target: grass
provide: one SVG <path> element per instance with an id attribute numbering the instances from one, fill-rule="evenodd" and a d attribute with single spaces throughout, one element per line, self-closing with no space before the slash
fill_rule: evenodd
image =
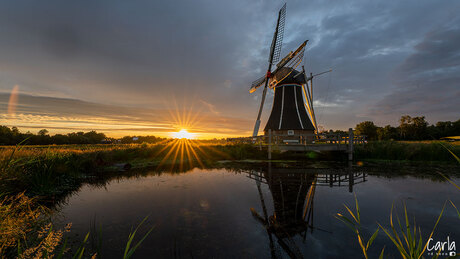
<path id="1" fill-rule="evenodd" d="M 361 230 L 361 220 L 360 211 L 357 198 L 355 198 L 356 209 L 354 213 L 348 206 L 344 205 L 349 215 L 348 217 L 338 212 L 335 217 L 341 221 L 351 229 L 356 234 L 359 245 L 365 258 L 368 259 L 368 250 L 379 233 L 379 229 L 382 229 L 386 236 L 396 248 L 403 259 L 417 259 L 424 258 L 423 255 L 426 251 L 429 240 L 433 235 L 438 224 L 439 223 L 444 211 L 446 203 L 445 202 L 431 232 L 425 240 L 423 237 L 420 228 L 416 224 L 415 218 L 414 217 L 412 225 L 409 219 L 406 206 L 404 203 L 404 222 L 402 223 L 398 215 L 396 213 L 397 227 L 395 227 L 393 216 L 394 215 L 393 211 L 394 207 L 392 206 L 390 214 L 390 227 L 387 228 L 378 223 L 378 227 L 366 243 Z M 385 247 L 383 247 L 378 258 L 384 258 Z M 440 250 L 437 255 L 434 255 L 433 258 L 438 258 Z"/>
<path id="2" fill-rule="evenodd" d="M 0 190 L 16 194 L 26 191 L 26 195 L 33 196 L 38 196 L 54 202 L 62 196 L 77 190 L 83 183 L 113 176 L 122 173 L 123 169 L 121 165 L 128 163 L 135 169 L 143 168 L 148 169 L 167 170 L 173 172 L 181 172 L 197 167 L 203 168 L 215 166 L 220 160 L 235 161 L 247 160 L 264 161 L 267 157 L 266 150 L 260 150 L 258 146 L 249 144 L 221 145 L 202 144 L 198 141 L 180 141 L 176 140 L 159 144 L 127 144 L 107 145 L 99 144 L 93 145 L 33 146 L 19 145 L 15 147 L 0 147 Z M 453 146 L 448 150 L 436 143 L 388 142 L 371 142 L 364 146 L 357 145 L 355 149 L 355 157 L 360 160 L 385 159 L 395 161 L 454 161 L 452 154 L 460 153 L 460 146 Z M 320 157 L 314 152 L 306 154 L 297 154 L 274 152 L 272 158 L 276 160 L 285 159 L 293 159 L 297 160 L 336 159 L 342 156 L 334 153 Z"/>
<path id="3" fill-rule="evenodd" d="M 132 248 L 131 245 L 132 243 L 138 230 L 141 226 L 147 219 L 149 217 L 145 217 L 136 228 L 136 229 L 129 234 L 128 239 L 124 252 L 123 259 L 127 259 L 131 258 L 131 257 L 136 250 L 147 237 L 153 231 L 154 227 L 153 227 L 135 244 Z"/>
<path id="4" fill-rule="evenodd" d="M 27 236 L 31 235 L 32 233 L 37 232 L 46 220 L 44 216 L 46 213 L 46 208 L 37 205 L 34 200 L 21 193 L 14 196 L 10 196 L 3 194 L 0 203 L 0 255 L 5 253 L 18 244 L 18 242 L 25 240 Z"/>
<path id="5" fill-rule="evenodd" d="M 191 142 L 185 147 L 186 142 L 178 142 L 177 145 L 165 144 L 156 145 L 144 144 L 118 145 L 76 145 L 54 146 L 27 146 L 19 145 L 15 147 L 0 147 L 0 188 L 8 192 L 17 193 L 24 191 L 33 196 L 54 196 L 77 189 L 87 178 L 96 175 L 108 174 L 112 171 L 119 171 L 120 167 L 114 166 L 118 163 L 130 163 L 133 168 L 151 167 L 158 168 L 168 167 L 171 171 L 177 170 L 182 171 L 187 168 L 210 166 L 220 160 L 261 159 L 266 157 L 265 152 L 252 145 L 201 145 Z"/>
<path id="6" fill-rule="evenodd" d="M 87 251 L 87 247 L 90 235 L 90 231 L 80 243 L 77 248 L 73 250 L 67 246 L 68 243 L 66 238 L 64 238 L 65 234 L 71 231 L 71 224 L 69 224 L 63 229 L 54 229 L 49 216 L 49 210 L 37 204 L 36 199 L 29 198 L 22 193 L 14 196 L 10 196 L 3 194 L 0 203 L 0 258 L 51 258 L 55 257 L 58 258 L 69 257 L 79 259 L 89 255 L 93 258 L 99 258 L 101 243 L 95 251 Z M 134 241 L 140 228 L 149 217 L 145 217 L 129 235 L 122 258 L 129 259 L 154 229 L 152 226 L 136 243 Z M 102 234 L 100 231 L 98 235 L 100 238 L 99 242 L 102 243 Z"/>
<path id="7" fill-rule="evenodd" d="M 399 230 L 396 229 L 393 222 L 393 205 L 390 214 L 390 228 L 386 228 L 379 224 L 379 227 L 384 231 L 387 236 L 395 246 L 399 252 L 402 258 L 409 259 L 418 259 L 423 257 L 423 255 L 427 248 L 428 242 L 433 235 L 436 228 L 443 214 L 446 205 L 445 203 L 430 234 L 426 239 L 426 241 L 423 241 L 422 234 L 420 228 L 417 229 L 416 223 L 414 218 L 412 226 L 409 220 L 406 206 L 404 205 L 404 225 L 402 225 L 400 220 L 398 216 L 396 217 L 398 222 Z M 440 250 L 439 250 L 437 255 L 433 256 L 433 258 L 438 258 Z"/>
<path id="8" fill-rule="evenodd" d="M 421 231 L 419 226 L 418 233 L 415 218 L 414 218 L 412 226 L 409 220 L 406 206 L 404 203 L 404 226 L 396 213 L 396 217 L 399 229 L 396 228 L 393 219 L 393 212 L 394 206 L 392 206 L 390 214 L 390 228 L 385 228 L 379 222 L 378 225 L 381 228 L 400 254 L 403 259 L 417 259 L 424 258 L 423 255 L 427 248 L 429 241 L 433 235 L 436 228 L 443 214 L 447 202 L 445 202 L 434 226 L 430 234 L 424 242 L 423 240 Z M 356 211 L 354 214 L 350 208 L 344 205 L 351 217 L 351 219 L 339 213 L 335 216 L 353 230 L 357 236 L 359 244 L 366 259 L 368 258 L 367 252 L 374 239 L 378 236 L 378 228 L 373 234 L 365 246 L 360 231 L 360 212 L 357 198 L 355 195 Z M 460 159 L 452 150 L 442 143 L 437 143 L 451 154 L 459 164 L 460 163 Z M 460 187 L 442 173 L 438 172 L 441 176 L 460 191 Z M 448 200 L 456 211 L 459 219 L 460 219 L 460 212 L 452 201 Z M 440 250 L 431 258 L 438 258 L 442 250 Z M 382 250 L 379 258 L 383 258 L 385 246 Z"/>
<path id="9" fill-rule="evenodd" d="M 433 141 L 418 141 L 414 142 L 404 141 L 376 141 L 374 142 L 370 142 L 365 145 L 355 145 L 355 158 L 360 160 L 365 159 L 392 160 L 421 161 L 436 161 L 455 162 L 454 158 L 452 154 L 460 154 L 460 145 L 447 142 Z M 449 151 L 442 146 L 449 146 Z"/>
<path id="10" fill-rule="evenodd" d="M 341 221 L 349 227 L 356 235 L 359 244 L 363 254 L 366 259 L 370 258 L 368 257 L 368 251 L 373 242 L 377 236 L 379 231 L 379 227 L 376 230 L 368 240 L 366 243 L 362 233 L 361 218 L 359 206 L 358 202 L 355 195 L 355 202 L 356 210 L 354 213 L 348 206 L 344 205 L 351 218 L 343 215 L 338 212 L 335 217 Z M 379 258 L 383 258 L 384 252 L 384 247 L 380 254 Z"/>
<path id="11" fill-rule="evenodd" d="M 135 167 L 153 167 L 159 171 L 163 170 L 183 172 L 194 167 L 204 167 L 212 165 L 220 160 L 234 161 L 248 159 L 260 161 L 266 158 L 266 152 L 253 145 L 246 144 L 230 145 L 201 145 L 192 142 L 188 147 L 185 142 L 178 142 L 174 145 L 166 143 L 154 145 L 144 144 L 116 145 L 76 145 L 54 146 L 32 146 L 0 147 L 0 189 L 10 195 L 0 195 L 0 230 L 2 234 L 0 241 L 0 255 L 16 255 L 20 258 L 35 256 L 42 259 L 52 254 L 59 258 L 72 252 L 67 246 L 67 241 L 62 239 L 67 230 L 56 230 L 48 223 L 46 208 L 39 205 L 48 200 L 53 204 L 67 194 L 76 190 L 84 183 L 104 184 L 109 177 L 119 177 L 124 174 L 114 164 L 122 162 L 129 162 Z M 455 153 L 459 154 L 460 146 L 443 146 L 436 143 L 382 142 L 372 142 L 365 146 L 356 146 L 356 154 L 357 159 L 368 158 L 401 160 L 444 161 L 460 161 Z M 353 229 L 365 257 L 374 240 L 378 234 L 379 228 L 366 240 L 361 229 L 361 221 L 358 203 L 356 201 L 356 213 L 346 206 L 351 218 L 338 213 L 337 217 Z M 129 235 L 123 258 L 129 258 L 150 233 L 152 228 L 137 243 L 133 243 L 139 228 L 146 220 L 145 218 Z M 409 240 L 405 243 L 412 244 L 417 233 L 410 236 L 396 231 L 391 221 L 391 229 L 380 228 L 395 240 Z M 74 259 L 88 254 L 87 246 L 89 233 L 74 253 Z M 99 258 L 102 235 L 99 231 L 97 250 L 94 254 Z M 411 251 L 420 252 L 420 246 L 409 245 L 404 251 Z M 274 152 L 273 159 L 286 158 L 284 154 Z M 381 253 L 383 257 L 384 248 Z"/>
<path id="12" fill-rule="evenodd" d="M 207 145 L 194 145 L 194 149 L 184 148 L 186 142 L 181 142 L 179 147 L 166 144 L 160 145 L 77 145 L 55 146 L 30 146 L 18 145 L 14 147 L 0 147 L 0 189 L 9 195 L 2 194 L 0 208 L 0 257 L 39 258 L 61 257 L 65 254 L 73 253 L 73 258 L 81 258 L 88 255 L 87 245 L 90 234 L 86 236 L 77 250 L 72 251 L 67 245 L 67 240 L 63 240 L 65 230 L 55 230 L 51 224 L 45 207 L 38 204 L 55 205 L 59 199 L 64 199 L 67 194 L 76 190 L 85 182 L 93 182 L 97 184 L 103 184 L 112 177 L 119 177 L 123 173 L 110 171 L 111 166 L 120 162 L 128 162 L 135 165 L 156 167 L 156 171 L 169 170 L 176 170 L 181 171 L 188 170 L 196 166 L 200 167 L 206 166 L 220 160 L 234 160 L 246 158 L 260 158 L 265 153 L 250 145 L 215 146 Z M 145 223 L 146 217 L 129 235 L 123 258 L 131 258 L 135 251 L 153 230 L 152 228 L 136 242 L 134 241 L 141 225 Z M 99 231 L 98 242 L 95 254 L 100 253 L 102 235 Z M 179 156 L 187 152 L 187 157 Z"/>

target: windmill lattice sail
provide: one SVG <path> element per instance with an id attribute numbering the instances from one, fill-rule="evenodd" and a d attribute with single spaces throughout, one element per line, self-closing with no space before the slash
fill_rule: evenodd
<path id="1" fill-rule="evenodd" d="M 253 136 L 258 136 L 259 127 L 261 122 L 260 120 L 265 100 L 268 86 L 268 81 L 271 74 L 271 68 L 274 61 L 278 59 L 281 51 L 282 41 L 283 36 L 284 32 L 284 28 L 286 12 L 286 5 L 285 3 L 281 9 L 280 9 L 277 21 L 277 23 L 272 42 L 270 52 L 269 59 L 269 63 L 266 75 L 266 79 L 260 84 L 265 83 L 264 89 L 262 95 L 261 102 L 256 122 L 254 127 Z M 257 89 L 257 87 L 253 90 Z"/>
<path id="2" fill-rule="evenodd" d="M 273 39 L 271 49 L 273 49 L 273 57 L 269 57 L 269 61 L 270 63 L 277 62 L 279 59 L 281 53 L 282 43 L 284 35 L 284 30 L 286 11 L 286 2 L 281 9 L 280 9 L 278 18 L 277 27 L 275 31 L 275 36 Z"/>

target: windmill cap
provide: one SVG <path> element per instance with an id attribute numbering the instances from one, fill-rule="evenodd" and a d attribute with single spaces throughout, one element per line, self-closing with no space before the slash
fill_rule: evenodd
<path id="1" fill-rule="evenodd" d="M 305 84 L 305 78 L 303 75 L 299 75 L 297 74 L 302 73 L 290 67 L 283 67 L 277 71 L 273 78 L 276 82 L 276 86 L 284 84 Z M 295 77 L 297 75 L 298 75 L 299 76 Z"/>

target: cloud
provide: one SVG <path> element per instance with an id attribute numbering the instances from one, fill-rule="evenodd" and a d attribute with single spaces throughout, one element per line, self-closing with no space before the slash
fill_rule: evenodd
<path id="1" fill-rule="evenodd" d="M 204 134 L 205 136 L 218 137 L 235 136 L 236 132 L 244 132 L 251 122 L 243 119 L 219 115 L 208 111 L 192 110 L 193 103 L 190 107 L 175 106 L 156 109 L 138 108 L 99 104 L 73 99 L 25 95 L 23 94 L 18 95 L 18 102 L 16 110 L 16 116 L 10 117 L 7 112 L 9 94 L 0 94 L 0 119 L 6 126 L 16 126 L 23 130 L 30 130 L 46 128 L 52 133 L 66 133 L 70 131 L 85 131 L 96 130 L 112 136 L 121 136 L 131 134 L 146 134 L 162 136 L 170 136 L 170 132 L 176 131 L 185 126 L 191 132 Z"/>
<path id="2" fill-rule="evenodd" d="M 216 115 L 220 115 L 220 112 L 217 111 L 215 105 L 212 104 L 202 100 L 199 101 L 206 106 L 210 112 Z"/>
<path id="3" fill-rule="evenodd" d="M 38 96 L 68 99 L 67 105 L 74 107 L 71 100 L 80 100 L 92 104 L 97 116 L 111 117 L 110 112 L 128 113 L 129 121 L 144 120 L 161 121 L 149 112 L 163 109 L 173 96 L 179 100 L 206 100 L 208 113 L 220 112 L 220 116 L 242 120 L 241 124 L 228 124 L 229 130 L 244 134 L 253 127 L 244 121 L 253 121 L 257 114 L 261 92 L 250 95 L 248 89 L 251 82 L 264 74 L 277 13 L 282 3 L 273 0 L 265 1 L 238 0 L 223 2 L 202 0 L 192 1 L 143 1 L 101 0 L 95 1 L 20 0 L 0 2 L 1 35 L 0 40 L 0 91 L 9 92 L 14 85 L 20 85 L 22 93 Z M 320 103 L 341 104 L 340 108 L 329 105 L 317 108 L 325 125 L 332 128 L 347 128 L 364 119 L 380 120 L 386 123 L 397 120 L 401 112 L 410 111 L 399 98 L 406 98 L 413 106 L 424 105 L 422 111 L 430 112 L 432 120 L 453 119 L 458 115 L 445 111 L 459 107 L 453 99 L 457 93 L 453 86 L 456 79 L 460 3 L 451 1 L 412 0 L 406 1 L 373 1 L 357 0 L 332 2 L 315 0 L 311 1 L 288 1 L 285 33 L 282 56 L 309 38 L 305 59 L 306 71 L 316 73 L 332 68 L 333 72 L 315 80 L 315 100 Z M 42 103 L 26 113 L 45 116 L 50 113 L 50 106 Z M 263 123 L 270 114 L 272 99 L 269 94 L 263 115 Z M 412 101 L 423 99 L 420 95 L 411 93 L 421 91 L 434 98 L 428 102 Z M 59 105 L 66 117 L 76 117 L 73 109 Z M 398 102 L 398 109 L 386 109 L 394 104 Z M 432 89 L 443 89 L 445 96 Z"/>
<path id="4" fill-rule="evenodd" d="M 457 119 L 460 108 L 460 75 L 460 27 L 458 28 L 439 28 L 426 34 L 423 40 L 415 46 L 415 52 L 410 55 L 397 67 L 393 73 L 393 79 L 396 86 L 393 92 L 387 95 L 379 101 L 373 109 L 373 113 L 378 115 L 399 114 L 407 114 L 426 115 L 430 118 L 440 120 Z"/>

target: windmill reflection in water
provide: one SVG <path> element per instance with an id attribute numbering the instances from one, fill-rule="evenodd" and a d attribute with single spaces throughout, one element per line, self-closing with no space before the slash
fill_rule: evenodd
<path id="1" fill-rule="evenodd" d="M 268 168 L 248 172 L 248 177 L 255 180 L 257 187 L 262 209 L 262 213 L 257 212 L 254 208 L 250 209 L 253 216 L 258 221 L 265 227 L 269 239 L 272 258 L 276 258 L 280 257 L 279 250 L 274 243 L 273 236 L 275 237 L 278 244 L 291 258 L 303 258 L 302 254 L 293 239 L 297 235 L 301 235 L 304 243 L 309 229 L 312 234 L 315 229 L 328 232 L 329 231 L 313 226 L 314 212 L 313 214 L 315 190 L 317 186 L 342 187 L 348 187 L 349 192 L 353 192 L 353 185 L 366 181 L 366 174 L 362 172 L 353 172 L 351 167 L 339 170 L 335 169 L 320 169 L 310 168 L 306 169 L 280 168 L 272 167 L 270 163 Z M 273 202 L 273 212 L 270 216 L 267 210 L 266 201 L 261 188 L 261 184 L 267 184 L 271 193 Z"/>

